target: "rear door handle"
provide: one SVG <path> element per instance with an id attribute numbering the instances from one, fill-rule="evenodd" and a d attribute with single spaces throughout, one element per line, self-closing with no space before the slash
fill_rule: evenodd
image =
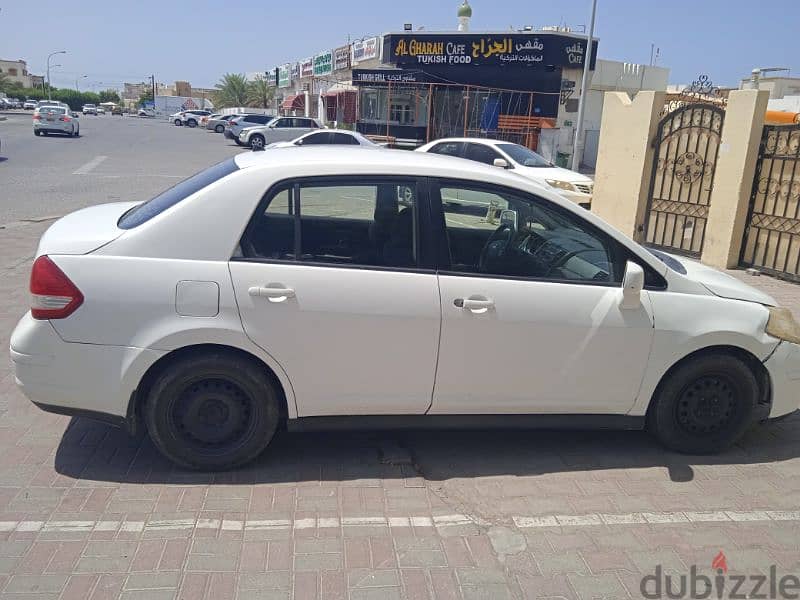
<path id="1" fill-rule="evenodd" d="M 493 300 L 483 297 L 471 297 L 466 299 L 460 298 L 456 298 L 454 301 L 454 305 L 460 308 L 471 311 L 474 313 L 483 313 L 494 307 L 495 305 Z"/>
<path id="2" fill-rule="evenodd" d="M 270 302 L 282 302 L 290 298 L 295 297 L 295 293 L 294 289 L 288 288 L 280 284 L 275 284 L 273 285 L 249 287 L 248 292 L 251 297 L 264 297 L 268 298 Z"/>

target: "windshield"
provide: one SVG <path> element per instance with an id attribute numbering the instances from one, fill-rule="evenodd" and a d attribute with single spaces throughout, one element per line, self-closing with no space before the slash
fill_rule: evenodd
<path id="1" fill-rule="evenodd" d="M 119 220 L 118 227 L 122 229 L 131 229 L 149 220 L 198 191 L 236 171 L 238 167 L 233 158 L 231 158 L 206 169 L 182 181 L 154 198 L 127 211 Z"/>
<path id="2" fill-rule="evenodd" d="M 672 270 L 684 275 L 686 275 L 687 271 L 681 262 L 675 258 L 663 252 L 649 247 L 645 248 L 654 256 Z"/>
<path id="3" fill-rule="evenodd" d="M 509 155 L 515 162 L 524 166 L 533 167 L 551 167 L 553 165 L 543 157 L 529 149 L 520 145 L 514 144 L 506 143 L 504 144 L 497 144 L 497 148 Z"/>

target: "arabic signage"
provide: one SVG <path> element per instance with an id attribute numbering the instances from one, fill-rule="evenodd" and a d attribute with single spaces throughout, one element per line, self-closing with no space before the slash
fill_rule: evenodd
<path id="1" fill-rule="evenodd" d="M 373 37 L 358 41 L 357 41 L 352 44 L 352 64 L 356 64 L 359 62 L 377 58 L 378 56 L 379 48 L 378 37 Z"/>
<path id="2" fill-rule="evenodd" d="M 268 86 L 275 87 L 277 86 L 277 75 L 278 69 L 276 68 L 265 71 L 264 77 L 266 80 Z"/>
<path id="3" fill-rule="evenodd" d="M 313 58 L 309 58 L 304 60 L 300 64 L 300 77 L 311 77 L 313 74 Z"/>
<path id="4" fill-rule="evenodd" d="M 295 63 L 291 64 L 290 69 L 290 81 L 294 81 L 300 78 L 300 63 Z"/>
<path id="5" fill-rule="evenodd" d="M 288 64 L 278 67 L 278 87 L 281 88 L 289 87 L 291 82 L 290 68 Z"/>
<path id="6" fill-rule="evenodd" d="M 355 84 L 375 84 L 418 83 L 429 83 L 438 81 L 422 71 L 418 70 L 384 69 L 353 69 L 352 82 Z"/>
<path id="7" fill-rule="evenodd" d="M 313 76 L 319 76 L 326 75 L 332 73 L 333 69 L 333 55 L 331 51 L 325 51 L 317 55 L 313 59 Z"/>
<path id="8" fill-rule="evenodd" d="M 472 66 L 493 65 L 535 65 L 582 69 L 586 52 L 587 39 L 545 32 L 538 32 L 534 34 L 483 35 L 459 34 L 393 34 L 385 37 L 384 60 L 402 66 L 468 65 Z M 598 42 L 594 40 L 590 67 L 594 68 Z"/>
<path id="9" fill-rule="evenodd" d="M 351 49 L 350 46 L 344 46 L 334 50 L 334 70 L 341 70 L 348 69 L 350 66 Z"/>

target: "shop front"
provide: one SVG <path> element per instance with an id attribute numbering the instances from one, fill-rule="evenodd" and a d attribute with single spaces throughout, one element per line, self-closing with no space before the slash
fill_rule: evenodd
<path id="1" fill-rule="evenodd" d="M 457 136 L 497 137 L 537 148 L 540 130 L 554 127 L 562 98 L 562 68 L 582 68 L 586 50 L 586 37 L 548 32 L 497 34 L 429 33 L 416 32 L 384 35 L 383 69 L 353 69 L 353 84 L 359 89 L 357 131 L 399 147 L 413 147 L 434 139 Z M 594 67 L 598 44 L 595 40 L 589 68 Z"/>

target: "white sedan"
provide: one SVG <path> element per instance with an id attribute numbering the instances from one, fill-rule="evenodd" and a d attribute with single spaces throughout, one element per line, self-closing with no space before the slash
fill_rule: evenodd
<path id="1" fill-rule="evenodd" d="M 540 155 L 526 147 L 508 141 L 480 138 L 446 138 L 434 141 L 417 148 L 416 151 L 459 157 L 478 162 L 508 169 L 543 186 L 550 187 L 563 196 L 585 208 L 590 209 L 594 183 L 592 179 L 580 173 L 556 166 Z"/>
<path id="2" fill-rule="evenodd" d="M 308 133 L 290 141 L 276 142 L 263 146 L 253 146 L 253 151 L 258 151 L 268 149 L 302 146 L 325 145 L 340 145 L 361 146 L 371 148 L 379 148 L 381 146 L 373 142 L 358 132 L 348 130 L 332 129 L 325 129 Z"/>
<path id="3" fill-rule="evenodd" d="M 82 209 L 55 222 L 40 240 L 31 275 L 32 307 L 15 328 L 10 345 L 18 385 L 44 411 L 101 418 L 133 430 L 145 427 L 161 452 L 180 465 L 203 469 L 229 468 L 250 461 L 265 449 L 277 428 L 440 426 L 648 428 L 668 448 L 687 453 L 717 452 L 734 443 L 751 425 L 797 411 L 800 394 L 800 326 L 773 299 L 729 276 L 692 262 L 649 251 L 552 191 L 502 170 L 457 159 L 391 150 L 334 147 L 289 149 L 243 154 L 206 169 L 147 202 L 108 204 Z M 497 215 L 442 201 L 455 195 L 470 195 L 499 208 Z"/>

